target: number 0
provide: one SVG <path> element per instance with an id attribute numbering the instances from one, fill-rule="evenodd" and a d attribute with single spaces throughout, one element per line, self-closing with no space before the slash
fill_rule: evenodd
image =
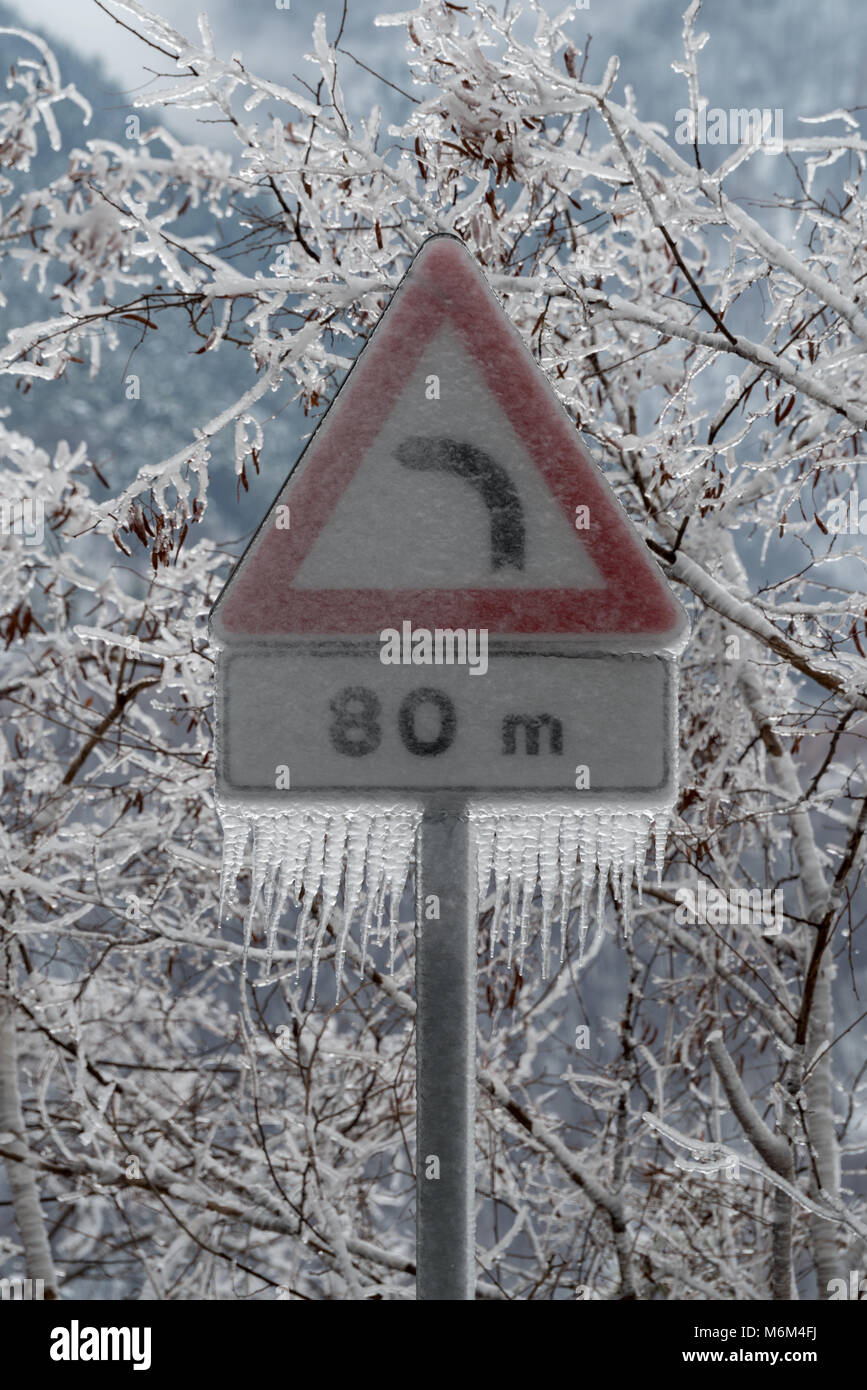
<path id="1" fill-rule="evenodd" d="M 444 693 L 433 688 L 425 687 L 411 693 L 402 701 L 398 715 L 399 730 L 403 742 L 408 751 L 418 756 L 435 756 L 447 750 L 453 743 L 456 731 L 456 714 L 453 703 Z M 416 714 L 420 706 L 428 702 L 435 704 L 439 713 L 439 732 L 436 738 L 425 740 L 419 737 L 416 730 Z"/>

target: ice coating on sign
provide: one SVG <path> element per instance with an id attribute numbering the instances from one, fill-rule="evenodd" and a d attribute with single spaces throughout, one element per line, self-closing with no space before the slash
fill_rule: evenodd
<path id="1" fill-rule="evenodd" d="M 557 916 L 561 922 L 561 962 L 576 877 L 580 885 L 579 910 L 579 967 L 585 959 L 585 943 L 592 908 L 598 926 L 603 921 L 604 901 L 609 884 L 620 907 L 626 933 L 631 929 L 631 890 L 635 878 L 640 903 L 642 874 L 650 833 L 654 833 L 657 874 L 661 878 L 670 808 L 666 806 L 641 808 L 613 806 L 533 809 L 520 805 L 495 808 L 481 805 L 471 809 L 480 903 L 487 895 L 491 874 L 494 880 L 494 906 L 491 951 L 498 924 L 502 922 L 510 962 L 518 929 L 518 969 L 523 974 L 526 949 L 530 940 L 533 900 L 538 884 L 541 890 L 540 939 L 542 977 L 548 974 L 551 925 Z"/>
<path id="2" fill-rule="evenodd" d="M 338 989 L 342 986 L 347 937 L 354 923 L 359 927 L 363 965 L 372 928 L 380 944 L 387 927 L 390 967 L 393 971 L 400 925 L 399 906 L 413 860 L 422 807 L 410 802 L 381 807 L 313 805 L 288 812 L 222 801 L 218 807 L 225 836 L 220 896 L 221 921 L 252 834 L 250 899 L 244 917 L 244 967 L 256 920 L 263 922 L 267 938 L 266 975 L 271 969 L 277 927 L 289 902 L 304 904 L 296 925 L 296 974 L 312 929 L 312 998 L 314 1002 L 323 939 L 342 892 L 343 903 L 336 962 Z M 625 931 L 629 932 L 633 878 L 640 903 L 642 875 L 651 831 L 654 835 L 657 871 L 660 879 L 670 808 L 570 807 L 475 806 L 470 809 L 479 905 L 494 881 L 492 952 L 498 923 L 502 928 L 511 962 L 517 937 L 517 968 L 523 974 L 527 949 L 538 923 L 542 977 L 548 975 L 551 932 L 554 920 L 561 920 L 560 960 L 564 955 L 566 927 L 578 885 L 580 966 L 586 958 L 586 941 L 591 915 L 600 927 L 609 884 L 620 907 Z M 533 913 L 536 887 L 540 888 L 541 912 Z"/>
<path id="3" fill-rule="evenodd" d="M 297 924 L 296 974 L 300 969 L 303 952 L 315 916 L 312 938 L 312 998 L 314 1002 L 323 939 L 342 889 L 343 915 L 337 953 L 337 979 L 342 982 L 347 937 L 353 922 L 360 919 L 363 954 L 373 925 L 381 932 L 387 911 L 390 962 L 393 970 L 399 924 L 399 907 L 413 857 L 422 808 L 416 803 L 400 803 L 381 808 L 311 805 L 286 812 L 264 806 L 221 800 L 217 805 L 224 836 L 219 910 L 221 922 L 234 884 L 242 868 L 248 842 L 252 834 L 251 889 L 244 921 L 244 971 L 256 920 L 263 922 L 267 938 L 266 974 L 270 971 L 279 919 L 290 902 L 303 905 Z"/>
<path id="4" fill-rule="evenodd" d="M 660 870 L 670 803 L 676 798 L 676 656 L 687 640 L 688 620 L 602 474 L 584 453 L 572 421 L 472 257 L 456 237 L 439 235 L 425 243 L 216 604 L 209 629 L 217 649 L 217 796 L 225 832 L 220 914 L 252 840 L 249 904 L 244 913 L 245 967 L 256 921 L 265 923 L 267 976 L 286 905 L 296 904 L 297 967 L 309 947 L 314 989 L 327 932 L 336 932 L 336 971 L 341 980 L 351 930 L 359 931 L 362 971 L 372 930 L 379 944 L 387 932 L 392 969 L 398 947 L 400 898 L 413 858 L 423 798 L 443 791 L 472 810 L 479 901 L 488 906 L 492 876 L 494 923 L 523 972 L 530 938 L 538 931 L 542 973 L 548 971 L 553 922 L 561 918 L 560 961 L 573 897 L 578 905 L 579 962 L 590 958 L 602 940 L 605 899 L 611 889 L 628 933 L 632 879 L 641 880 L 651 828 Z"/>
<path id="5" fill-rule="evenodd" d="M 304 635 L 372 635 L 405 619 L 418 628 L 483 628 L 508 638 L 538 633 L 592 644 L 602 637 L 610 650 L 680 651 L 686 639 L 688 620 L 599 469 L 586 456 L 572 420 L 470 253 L 455 236 L 435 235 L 425 242 L 222 594 L 211 617 L 212 636 L 221 644 Z"/>

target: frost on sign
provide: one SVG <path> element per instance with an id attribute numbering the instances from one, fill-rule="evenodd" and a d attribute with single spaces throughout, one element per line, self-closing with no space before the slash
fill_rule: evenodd
<path id="1" fill-rule="evenodd" d="M 577 882 L 585 928 L 590 894 L 612 878 L 624 897 L 655 820 L 658 840 L 676 788 L 676 664 L 687 630 L 686 618 L 597 468 L 582 451 L 573 425 L 471 258 L 456 237 L 434 236 L 424 245 L 214 607 L 210 633 L 218 649 L 217 796 L 226 833 L 224 891 L 237 873 L 253 830 L 253 880 L 247 932 L 260 895 L 273 934 L 284 906 L 306 887 L 299 935 L 307 933 L 314 893 L 322 891 L 319 938 L 343 891 L 343 933 L 358 912 L 364 938 L 387 910 L 392 937 L 424 799 L 449 794 L 470 810 L 482 893 L 495 873 L 499 903 L 508 892 L 507 932 L 525 941 L 533 893 L 540 883 L 545 937 L 556 909 L 567 910 Z"/>

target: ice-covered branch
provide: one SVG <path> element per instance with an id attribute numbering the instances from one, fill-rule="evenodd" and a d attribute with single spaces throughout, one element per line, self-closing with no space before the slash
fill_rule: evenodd
<path id="1" fill-rule="evenodd" d="M 767 1164 L 783 1176 L 790 1174 L 791 1162 L 789 1147 L 781 1137 L 772 1133 L 763 1122 L 747 1093 L 724 1044 L 721 1032 L 717 1031 L 708 1036 L 706 1040 L 707 1050 L 719 1077 L 732 1110 L 750 1141 Z"/>
<path id="2" fill-rule="evenodd" d="M 8 945 L 0 942 L 0 1137 L 13 1210 L 23 1249 L 27 1277 L 44 1282 L 44 1296 L 50 1300 L 58 1297 L 58 1285 L 54 1263 L 34 1171 L 27 1163 L 27 1141 L 20 1100 L 14 1000 L 8 978 Z"/>

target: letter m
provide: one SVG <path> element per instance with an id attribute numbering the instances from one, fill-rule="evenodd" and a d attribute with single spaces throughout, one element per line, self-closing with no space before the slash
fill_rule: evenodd
<path id="1" fill-rule="evenodd" d="M 748 143 L 761 140 L 764 132 L 764 123 L 763 112 L 757 108 L 740 108 L 730 110 L 730 122 L 729 143 Z"/>
<path id="2" fill-rule="evenodd" d="M 508 715 L 502 721 L 503 754 L 515 754 L 517 745 L 517 730 L 519 726 L 524 730 L 524 752 L 529 755 L 538 755 L 540 748 L 540 732 L 543 725 L 547 726 L 549 735 L 549 752 L 559 754 L 563 752 L 562 722 L 548 714 L 543 714 L 538 716 L 520 715 Z"/>
<path id="3" fill-rule="evenodd" d="M 732 889 L 730 895 L 730 902 L 736 914 L 736 921 L 738 925 L 747 925 L 761 921 L 763 908 L 762 893 L 761 889 Z"/>
<path id="4" fill-rule="evenodd" d="M 17 1277 L 0 1279 L 0 1299 L 20 1301 L 33 1299 L 32 1285 L 32 1281 L 28 1279 L 23 1280 Z"/>
<path id="5" fill-rule="evenodd" d="M 101 1359 L 116 1361 L 120 1359 L 129 1360 L 131 1356 L 131 1333 L 129 1328 L 105 1327 L 101 1329 Z"/>

